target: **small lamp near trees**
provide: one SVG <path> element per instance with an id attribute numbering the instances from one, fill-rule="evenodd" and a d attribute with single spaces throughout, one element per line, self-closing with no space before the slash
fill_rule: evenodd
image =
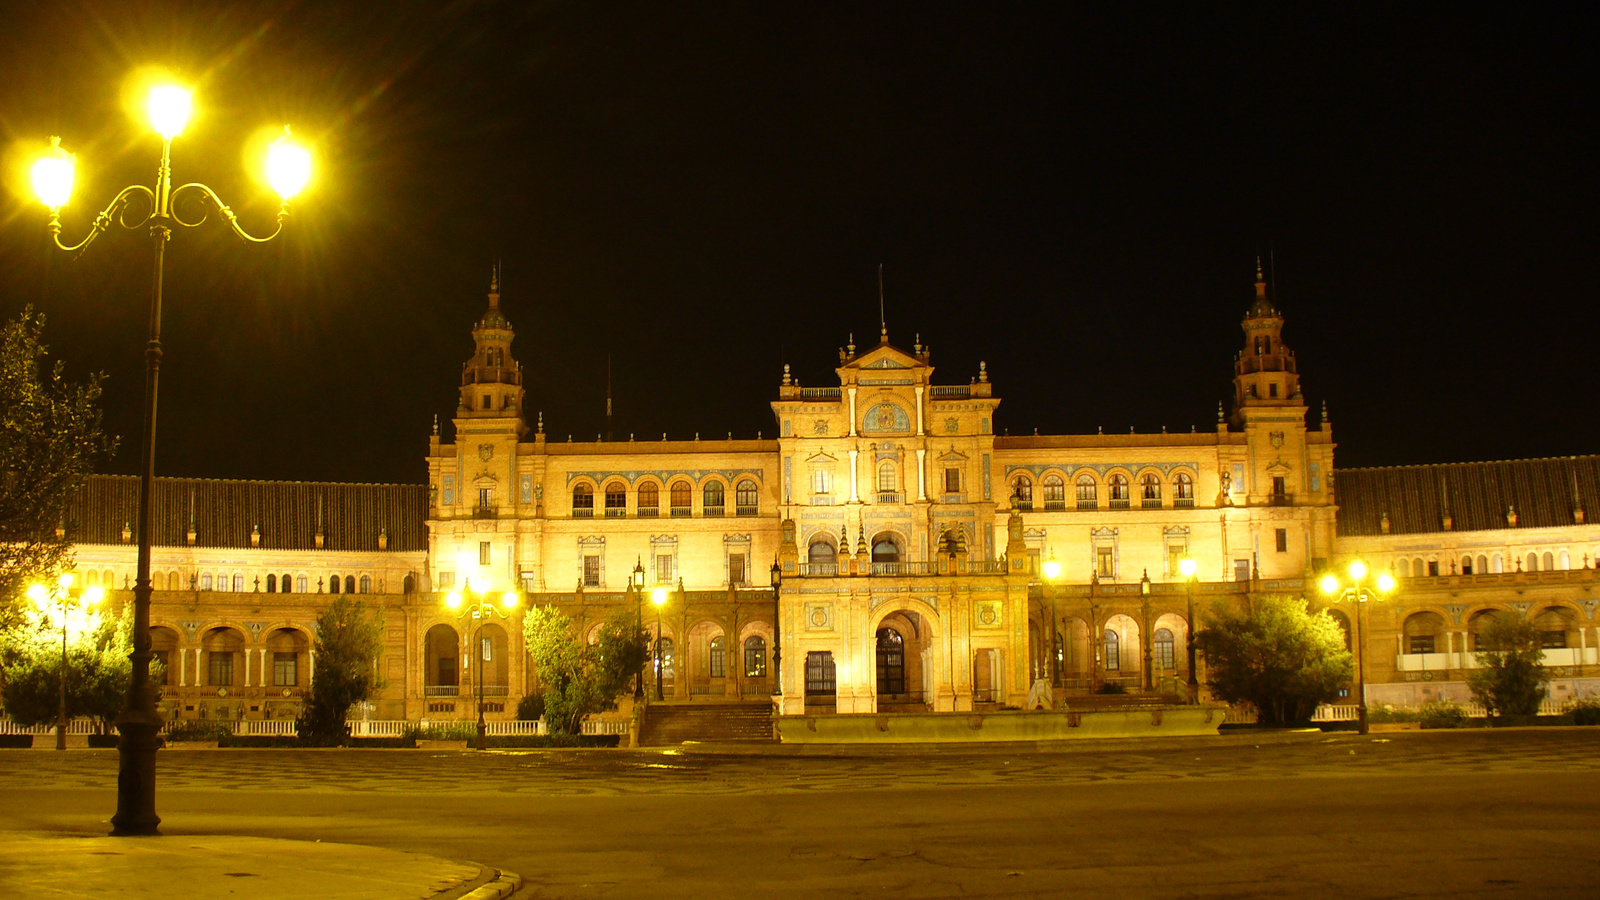
<path id="1" fill-rule="evenodd" d="M 72 573 L 62 573 L 53 585 L 37 582 L 28 587 L 27 596 L 43 612 L 54 612 L 59 620 L 61 633 L 61 655 L 59 668 L 59 706 L 56 730 L 56 750 L 65 750 L 68 725 L 67 694 L 66 686 L 67 678 L 69 630 L 81 634 L 92 627 L 92 611 L 104 598 L 102 587 L 94 586 L 73 590 L 76 579 Z"/>
<path id="2" fill-rule="evenodd" d="M 1381 600 L 1395 589 L 1394 577 L 1386 572 L 1380 573 L 1371 585 L 1366 582 L 1369 571 L 1365 561 L 1356 558 L 1347 566 L 1348 584 L 1331 571 L 1320 579 L 1319 585 L 1323 593 L 1333 602 L 1354 602 L 1356 606 L 1357 693 L 1359 734 L 1369 734 L 1368 710 L 1365 680 L 1365 653 L 1367 638 L 1365 611 L 1368 600 Z"/>

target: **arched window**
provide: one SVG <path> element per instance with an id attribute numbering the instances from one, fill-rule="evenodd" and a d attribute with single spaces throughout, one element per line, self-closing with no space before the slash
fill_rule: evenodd
<path id="1" fill-rule="evenodd" d="M 901 561 L 901 555 L 899 546 L 893 539 L 887 536 L 880 536 L 875 538 L 871 551 L 871 562 L 876 563 L 896 563 Z"/>
<path id="2" fill-rule="evenodd" d="M 1108 494 L 1111 508 L 1129 508 L 1129 487 L 1127 477 L 1119 473 L 1111 475 L 1108 479 Z"/>
<path id="3" fill-rule="evenodd" d="M 1194 503 L 1194 487 L 1193 478 L 1187 473 L 1180 472 L 1173 478 L 1173 486 L 1174 506 L 1179 507 L 1192 507 Z"/>
<path id="4" fill-rule="evenodd" d="M 613 481 L 606 484 L 604 496 L 605 512 L 606 517 L 618 517 L 625 516 L 626 510 L 626 499 L 625 484 L 620 481 Z"/>
<path id="5" fill-rule="evenodd" d="M 1026 475 L 1019 475 L 1013 482 L 1012 496 L 1014 504 L 1021 509 L 1033 509 L 1033 483 Z"/>
<path id="6" fill-rule="evenodd" d="M 266 591 L 269 593 L 276 592 L 277 588 L 277 580 L 275 574 L 269 573 L 266 578 Z"/>
<path id="7" fill-rule="evenodd" d="M 895 502 L 893 495 L 897 490 L 897 475 L 894 461 L 885 460 L 879 463 L 877 470 L 877 490 L 880 495 L 891 495 L 887 497 L 880 496 L 879 502 Z"/>
<path id="8" fill-rule="evenodd" d="M 1496 553 L 1491 557 L 1490 566 L 1490 572 L 1497 574 L 1504 573 L 1504 563 L 1501 554 Z"/>
<path id="9" fill-rule="evenodd" d="M 837 562 L 837 552 L 832 543 L 825 539 L 817 539 L 809 545 L 807 555 L 807 562 L 809 566 L 835 566 Z M 823 572 L 813 569 L 812 574 L 834 574 L 830 572 Z"/>
<path id="10" fill-rule="evenodd" d="M 1564 649 L 1569 647 L 1568 633 L 1575 630 L 1575 623 L 1573 614 L 1565 608 L 1552 606 L 1547 608 L 1530 619 L 1539 636 L 1541 649 Z"/>
<path id="11" fill-rule="evenodd" d="M 336 574 L 329 575 L 329 593 L 336 594 L 340 593 L 342 585 L 341 577 Z"/>
<path id="12" fill-rule="evenodd" d="M 719 635 L 710 640 L 708 650 L 708 673 L 710 678 L 724 678 L 726 674 L 726 647 L 724 637 Z"/>
<path id="13" fill-rule="evenodd" d="M 572 517 L 577 518 L 589 518 L 593 516 L 594 504 L 594 496 L 592 487 L 587 484 L 579 484 L 573 488 L 572 497 Z"/>
<path id="14" fill-rule="evenodd" d="M 180 574 L 174 571 L 168 574 L 167 584 L 168 590 L 177 591 L 182 589 L 182 582 Z"/>
<path id="15" fill-rule="evenodd" d="M 689 482 L 684 480 L 679 480 L 672 483 L 670 490 L 670 498 L 671 516 L 678 517 L 691 515 L 691 486 Z"/>
<path id="16" fill-rule="evenodd" d="M 345 577 L 345 593 L 352 594 L 356 592 L 356 582 L 355 577 L 353 575 Z"/>
<path id="17" fill-rule="evenodd" d="M 283 573 L 280 577 L 279 583 L 280 587 L 280 592 L 284 593 L 288 593 L 292 592 L 292 577 L 290 573 Z"/>
<path id="18" fill-rule="evenodd" d="M 1097 485 L 1094 477 L 1086 473 L 1078 477 L 1076 481 L 1076 496 L 1078 509 L 1092 509 L 1097 508 Z"/>
<path id="19" fill-rule="evenodd" d="M 244 591 L 244 576 L 241 574 L 234 574 L 232 577 L 232 588 L 234 592 L 240 592 Z"/>
<path id="20" fill-rule="evenodd" d="M 736 489 L 736 500 L 737 514 L 743 516 L 752 516 L 758 514 L 759 502 L 759 497 L 757 485 L 753 480 L 746 479 L 739 482 Z"/>
<path id="21" fill-rule="evenodd" d="M 1488 649 L 1487 641 L 1484 639 L 1486 630 L 1493 624 L 1500 611 L 1491 609 L 1485 609 L 1473 613 L 1468 620 L 1468 630 L 1471 636 L 1471 651 L 1476 652 Z"/>
<path id="22" fill-rule="evenodd" d="M 904 652 L 904 639 L 897 630 L 888 627 L 877 630 L 876 637 L 877 690 L 879 695 L 902 695 L 906 694 Z"/>
<path id="23" fill-rule="evenodd" d="M 1446 632 L 1445 622 L 1439 614 L 1429 611 L 1419 611 L 1406 617 L 1402 625 L 1404 652 L 1410 654 L 1430 654 L 1438 651 L 1442 642 L 1441 638 Z"/>
<path id="24" fill-rule="evenodd" d="M 1554 570 L 1554 557 L 1553 553 L 1547 551 L 1542 554 L 1542 562 L 1541 571 L 1550 571 Z"/>
<path id="25" fill-rule="evenodd" d="M 641 517 L 659 517 L 660 493 L 659 486 L 653 482 L 645 482 L 640 485 L 638 493 L 638 506 L 637 515 Z"/>
<path id="26" fill-rule="evenodd" d="M 403 580 L 403 592 L 408 595 L 416 592 L 416 580 L 414 575 L 408 573 Z"/>
<path id="27" fill-rule="evenodd" d="M 718 516 L 723 515 L 725 506 L 725 492 L 723 483 L 715 479 L 706 483 L 703 487 L 703 515 L 710 516 Z"/>
<path id="28" fill-rule="evenodd" d="M 1053 473 L 1047 475 L 1042 479 L 1043 497 L 1045 509 L 1051 510 L 1065 509 L 1065 488 L 1064 481 L 1061 476 Z"/>
<path id="29" fill-rule="evenodd" d="M 1108 629 L 1104 631 L 1104 650 L 1105 670 L 1110 671 L 1120 670 L 1119 636 L 1115 631 Z"/>
<path id="30" fill-rule="evenodd" d="M 297 575 L 295 581 L 295 592 L 300 593 L 306 593 L 308 590 L 308 576 L 304 575 Z"/>
<path id="31" fill-rule="evenodd" d="M 359 582 L 359 592 L 365 594 L 371 592 L 371 579 L 369 575 L 362 575 Z"/>
<path id="32" fill-rule="evenodd" d="M 1532 552 L 1527 554 L 1525 571 L 1533 572 L 1538 571 L 1538 557 L 1536 553 Z"/>
<path id="33" fill-rule="evenodd" d="M 1174 634 L 1169 628 L 1159 628 L 1154 633 L 1153 642 L 1154 666 L 1159 671 L 1175 671 Z"/>
<path id="34" fill-rule="evenodd" d="M 1557 559 L 1557 568 L 1561 570 L 1570 570 L 1570 556 L 1568 550 L 1564 549 L 1559 552 Z"/>
<path id="35" fill-rule="evenodd" d="M 1470 554 L 1462 557 L 1460 564 L 1460 574 L 1466 575 L 1470 575 L 1474 573 L 1473 562 L 1473 558 Z"/>
<path id="36" fill-rule="evenodd" d="M 1476 574 L 1484 574 L 1489 572 L 1489 562 L 1487 556 L 1480 554 L 1477 558 L 1475 570 Z"/>
<path id="37" fill-rule="evenodd" d="M 758 635 L 752 635 L 744 641 L 744 669 L 746 678 L 764 678 L 767 674 L 766 643 L 763 637 Z"/>
<path id="38" fill-rule="evenodd" d="M 1159 477 L 1151 472 L 1141 476 L 1141 504 L 1143 508 L 1159 508 L 1161 504 L 1161 489 Z"/>

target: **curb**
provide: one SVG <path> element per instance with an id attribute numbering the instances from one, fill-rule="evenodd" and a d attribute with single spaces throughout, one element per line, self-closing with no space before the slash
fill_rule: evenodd
<path id="1" fill-rule="evenodd" d="M 521 887 L 523 881 L 519 875 L 501 870 L 495 870 L 497 876 L 488 882 L 463 895 L 459 900 L 503 900 Z"/>

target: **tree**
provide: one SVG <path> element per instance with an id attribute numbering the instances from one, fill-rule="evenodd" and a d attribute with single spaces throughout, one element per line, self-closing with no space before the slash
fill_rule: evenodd
<path id="1" fill-rule="evenodd" d="M 1213 693 L 1230 703 L 1247 702 L 1255 706 L 1264 724 L 1288 724 L 1308 720 L 1318 705 L 1335 699 L 1352 676 L 1352 655 L 1346 647 L 1343 630 L 1326 611 L 1310 614 L 1306 600 L 1288 597 L 1264 597 L 1239 610 L 1217 603 L 1196 639 L 1206 661 Z"/>
<path id="2" fill-rule="evenodd" d="M 633 612 L 618 607 L 602 625 L 595 644 L 584 644 L 575 633 L 572 620 L 552 606 L 530 608 L 524 619 L 524 640 L 534 662 L 543 691 L 545 720 L 550 734 L 579 734 L 585 716 L 613 708 L 646 662 L 649 634 L 636 626 Z"/>
<path id="3" fill-rule="evenodd" d="M 1478 667 L 1467 674 L 1467 683 L 1474 695 L 1492 716 L 1535 717 L 1547 692 L 1546 685 L 1551 677 L 1541 662 L 1542 652 L 1540 635 L 1533 623 L 1508 613 L 1499 613 L 1479 634 L 1479 647 L 1476 657 Z"/>
<path id="4" fill-rule="evenodd" d="M 68 630 L 67 664 L 67 711 L 69 718 L 87 716 L 96 719 L 102 734 L 122 709 L 131 677 L 132 607 L 125 604 L 119 616 L 112 616 L 103 611 L 91 611 Z M 58 609 L 23 608 L 14 624 L 0 632 L 0 675 L 5 680 L 0 695 L 9 716 L 23 726 L 55 722 L 59 713 L 62 643 Z M 161 672 L 158 666 L 153 673 L 152 685 L 160 684 Z"/>
<path id="5" fill-rule="evenodd" d="M 350 707 L 369 698 L 381 685 L 376 673 L 376 661 L 382 646 L 382 621 L 379 615 L 348 595 L 337 595 L 331 604 L 319 614 L 316 622 L 315 663 L 311 687 L 297 727 L 302 741 L 312 744 L 339 744 L 348 738 L 347 716 Z"/>
<path id="6" fill-rule="evenodd" d="M 112 452 L 115 442 L 102 434 L 99 404 L 101 375 L 92 375 L 81 385 L 65 381 L 61 362 L 46 369 L 43 363 L 48 349 L 40 342 L 45 318 L 30 307 L 0 329 L 0 475 L 0 598 L 18 598 L 27 582 L 70 568 L 70 546 L 55 534 L 71 496 L 79 487 L 97 459 Z M 11 623 L 22 613 L 22 604 L 12 602 L 0 607 L 0 621 Z"/>

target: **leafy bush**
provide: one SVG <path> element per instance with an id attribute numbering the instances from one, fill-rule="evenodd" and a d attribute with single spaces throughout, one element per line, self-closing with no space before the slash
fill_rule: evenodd
<path id="1" fill-rule="evenodd" d="M 545 700 L 542 693 L 531 693 L 523 696 L 518 704 L 517 717 L 519 721 L 537 721 L 545 715 Z"/>
<path id="2" fill-rule="evenodd" d="M 475 741 L 477 732 L 475 722 L 452 722 L 430 722 L 425 728 L 414 724 L 408 724 L 402 734 L 402 738 L 409 738 L 414 742 L 418 740 L 443 741 Z"/>
<path id="3" fill-rule="evenodd" d="M 234 748 L 295 748 L 306 746 L 298 737 L 289 735 L 249 735 L 243 736 L 228 734 L 218 740 L 219 747 Z"/>
<path id="4" fill-rule="evenodd" d="M 1533 623 L 1502 612 L 1479 634 L 1480 650 L 1476 655 L 1478 667 L 1467 674 L 1467 682 L 1474 695 L 1490 714 L 1498 720 L 1530 720 L 1537 716 L 1540 704 L 1546 695 L 1549 672 L 1542 664 L 1541 637 Z M 1496 724 L 1513 724 L 1509 721 L 1497 721 Z"/>
<path id="5" fill-rule="evenodd" d="M 228 726 L 215 722 L 196 720 L 187 720 L 174 725 L 166 732 L 165 739 L 168 743 L 185 742 L 218 741 L 219 745 L 224 738 L 232 737 L 232 731 Z"/>
<path id="6" fill-rule="evenodd" d="M 1460 728 L 1466 724 L 1467 716 L 1464 708 L 1458 703 L 1448 700 L 1438 700 L 1425 703 L 1420 712 L 1420 721 L 1422 729 Z"/>
<path id="7" fill-rule="evenodd" d="M 349 739 L 348 714 L 350 706 L 366 700 L 381 686 L 374 661 L 382 650 L 382 617 L 360 601 L 352 601 L 347 594 L 338 596 L 318 616 L 316 624 L 315 669 L 309 694 L 296 728 L 307 745 L 342 745 Z"/>
<path id="8" fill-rule="evenodd" d="M 1312 615 L 1303 599 L 1281 596 L 1259 598 L 1240 610 L 1223 601 L 1216 604 L 1196 638 L 1205 657 L 1211 689 L 1218 698 L 1233 704 L 1249 702 L 1259 711 L 1261 725 L 1279 725 L 1308 721 L 1319 704 L 1334 701 L 1352 676 L 1352 658 L 1339 625 L 1324 611 Z"/>
<path id="9" fill-rule="evenodd" d="M 413 749 L 417 746 L 415 736 L 404 737 L 354 737 L 349 739 L 347 747 L 363 749 L 394 749 L 398 748 Z"/>
<path id="10" fill-rule="evenodd" d="M 578 748 L 617 747 L 620 742 L 620 735 L 584 735 L 557 734 L 553 735 L 537 735 L 490 736 L 487 741 L 488 747 L 496 749 L 515 748 Z"/>
<path id="11" fill-rule="evenodd" d="M 1591 698 L 1578 699 L 1569 705 L 1568 711 L 1572 718 L 1574 725 L 1600 725 L 1600 698 Z"/>
<path id="12" fill-rule="evenodd" d="M 1418 710 L 1406 708 L 1397 708 L 1388 704 L 1378 704 L 1368 708 L 1368 723 L 1415 723 L 1421 720 L 1421 714 Z"/>

